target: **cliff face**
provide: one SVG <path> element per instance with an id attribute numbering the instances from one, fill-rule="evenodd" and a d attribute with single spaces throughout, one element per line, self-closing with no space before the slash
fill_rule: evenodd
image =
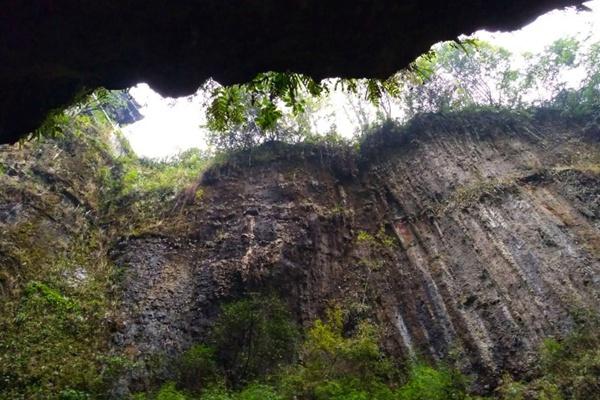
<path id="1" fill-rule="evenodd" d="M 114 345 L 136 359 L 160 354 L 173 355 L 203 339 L 222 302 L 250 292 L 273 292 L 285 299 L 305 326 L 333 303 L 341 304 L 354 316 L 372 316 L 383 328 L 387 350 L 398 357 L 423 356 L 437 361 L 452 356 L 464 370 L 479 376 L 482 383 L 492 384 L 504 370 L 525 376 L 543 337 L 565 334 L 573 327 L 573 317 L 578 311 L 600 309 L 600 136 L 597 130 L 585 130 L 554 117 L 532 121 L 509 116 L 483 114 L 420 118 L 403 131 L 388 126 L 375 135 L 359 160 L 350 154 L 329 154 L 318 148 L 271 150 L 278 155 L 267 161 L 234 161 L 205 173 L 203 183 L 182 196 L 172 216 L 165 218 L 162 230 L 120 241 L 112 255 L 125 277 Z M 124 379 L 134 387 L 145 386 L 145 373 L 139 372 Z"/>
<path id="2" fill-rule="evenodd" d="M 2 147 L 0 170 L 0 300 L 0 357 L 0 398 L 27 398 L 63 387 L 77 387 L 92 392 L 107 382 L 117 388 L 114 396 L 148 387 L 155 372 L 169 376 L 169 360 L 195 343 L 202 342 L 224 302 L 255 292 L 276 294 L 288 304 L 299 322 L 306 327 L 334 303 L 350 312 L 350 324 L 366 316 L 381 325 L 385 349 L 399 359 L 418 356 L 434 360 L 454 360 L 463 371 L 478 377 L 479 390 L 493 384 L 505 370 L 526 377 L 542 338 L 569 333 L 579 312 L 600 310 L 600 131 L 594 126 L 583 127 L 558 116 L 527 118 L 499 113 L 478 113 L 419 117 L 406 128 L 384 127 L 368 139 L 359 154 L 320 146 L 266 146 L 251 155 L 238 156 L 205 172 L 201 180 L 156 212 L 150 225 L 133 233 L 123 231 L 123 220 L 136 219 L 135 211 L 126 201 L 109 205 L 120 168 L 106 143 L 108 136 L 82 120 L 74 124 L 75 133 L 65 138 L 27 145 L 24 149 Z M 122 373 L 106 366 L 123 358 L 142 362 Z"/>
<path id="3" fill-rule="evenodd" d="M 65 137 L 24 143 L 22 147 L 0 145 L 0 399 L 60 398 L 62 389 L 71 387 L 94 388 L 99 386 L 100 356 L 107 353 L 110 334 L 108 320 L 112 288 L 112 266 L 107 256 L 108 237 L 107 228 L 103 221 L 103 185 L 102 172 L 112 168 L 114 159 L 105 141 L 105 132 L 90 124 L 90 117 L 82 117 L 73 122 Z"/>

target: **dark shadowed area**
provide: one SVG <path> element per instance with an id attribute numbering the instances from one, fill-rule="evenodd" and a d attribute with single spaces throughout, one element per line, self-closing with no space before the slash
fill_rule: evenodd
<path id="1" fill-rule="evenodd" d="M 247 81 L 260 72 L 271 70 L 301 72 L 318 79 L 332 76 L 385 78 L 407 65 L 436 42 L 484 28 L 491 30 L 509 30 L 518 28 L 544 12 L 559 7 L 581 5 L 581 0 L 530 0 L 526 2 L 511 0 L 449 2 L 440 0 L 368 1 L 269 0 L 260 2 L 207 0 L 199 1 L 143 1 L 133 0 L 114 2 L 76 1 L 32 1 L 10 0 L 4 2 L 0 16 L 0 93 L 0 142 L 13 142 L 38 127 L 51 109 L 66 107 L 82 91 L 102 86 L 111 89 L 124 89 L 144 80 L 164 95 L 177 96 L 193 93 L 207 78 L 212 77 L 224 84 Z"/>

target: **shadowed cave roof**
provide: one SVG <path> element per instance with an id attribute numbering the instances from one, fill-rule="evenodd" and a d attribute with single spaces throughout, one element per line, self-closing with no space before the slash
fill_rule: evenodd
<path id="1" fill-rule="evenodd" d="M 370 77 L 385 78 L 405 67 L 434 43 L 478 30 L 515 30 L 550 9 L 582 4 L 582 0 L 357 0 L 353 1 L 329 0 L 137 0 L 101 1 L 81 0 L 4 0 L 0 9 L 0 143 L 12 142 L 38 127 L 49 110 L 66 106 L 85 88 L 123 89 L 145 81 L 165 97 L 192 94 L 209 76 L 224 84 L 245 82 L 258 73 L 271 70 L 301 72 L 318 79 L 329 77 Z"/>

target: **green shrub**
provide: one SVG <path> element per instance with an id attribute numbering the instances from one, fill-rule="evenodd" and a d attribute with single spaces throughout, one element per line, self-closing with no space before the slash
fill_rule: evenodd
<path id="1" fill-rule="evenodd" d="M 219 386 L 215 386 L 206 390 L 202 393 L 201 400 L 233 400 L 233 398 L 229 391 L 224 388 Z"/>
<path id="2" fill-rule="evenodd" d="M 26 286 L 25 293 L 30 299 L 34 296 L 38 296 L 49 304 L 53 306 L 58 310 L 67 312 L 72 311 L 76 311 L 78 308 L 77 303 L 70 299 L 64 296 L 58 291 L 41 282 L 36 281 L 32 281 Z"/>
<path id="3" fill-rule="evenodd" d="M 284 306 L 272 297 L 252 296 L 226 305 L 213 330 L 214 347 L 203 345 L 194 346 L 184 353 L 179 361 L 180 375 L 179 384 L 197 395 L 200 400 L 459 400 L 469 399 L 466 393 L 467 380 L 459 373 L 449 368 L 434 368 L 421 363 L 413 365 L 405 385 L 397 388 L 402 375 L 380 349 L 376 326 L 364 320 L 356 325 L 351 332 L 345 331 L 347 316 L 338 308 L 329 309 L 326 320 L 316 320 L 308 331 L 299 355 L 302 363 L 281 362 L 285 348 L 294 352 L 297 330 Z M 174 383 L 165 383 L 155 400 L 185 399 L 185 394 L 177 390 Z M 292 340 L 294 347 L 281 347 L 286 340 Z M 219 374 L 227 375 L 230 379 L 219 378 Z M 231 367 L 240 375 L 231 375 Z M 274 366 L 267 366 L 266 362 L 273 362 Z M 558 400 L 552 397 L 543 400 Z M 248 384 L 251 375 L 253 380 Z"/>
<path id="4" fill-rule="evenodd" d="M 386 233 L 384 226 L 381 226 L 375 235 L 363 230 L 358 231 L 356 239 L 357 243 L 362 244 L 373 247 L 375 249 L 381 249 L 392 248 L 396 246 L 396 240 L 391 236 Z"/>
<path id="5" fill-rule="evenodd" d="M 357 242 L 362 243 L 370 244 L 374 244 L 376 241 L 373 235 L 372 235 L 368 232 L 363 230 L 359 230 L 357 234 Z"/>
<path id="6" fill-rule="evenodd" d="M 198 391 L 204 388 L 207 384 L 212 383 L 218 379 L 218 368 L 215 359 L 215 348 L 202 344 L 192 346 L 182 355 L 179 362 L 179 384 L 189 390 Z"/>
<path id="7" fill-rule="evenodd" d="M 394 373 L 394 369 L 391 363 L 380 350 L 377 340 L 377 333 L 375 328 L 372 324 L 365 322 L 360 323 L 356 331 L 348 337 L 344 336 L 344 315 L 338 307 L 328 311 L 327 321 L 317 320 L 309 331 L 301 352 L 302 364 L 286 372 L 281 379 L 282 391 L 290 397 L 297 394 L 310 398 L 316 396 L 320 398 L 337 398 L 343 395 L 351 395 L 345 391 L 350 390 L 354 396 L 361 396 L 365 393 L 372 397 L 374 393 L 380 391 L 383 385 L 389 382 Z"/>
<path id="8" fill-rule="evenodd" d="M 91 397 L 88 393 L 72 389 L 66 389 L 61 392 L 59 396 L 59 400 L 86 400 L 91 399 Z"/>
<path id="9" fill-rule="evenodd" d="M 190 149 L 176 156 L 166 160 L 157 161 L 148 159 L 138 159 L 128 154 L 120 159 L 125 171 L 122 178 L 123 186 L 123 194 L 129 194 L 134 192 L 141 193 L 147 193 L 154 192 L 165 195 L 168 194 L 173 194 L 199 179 L 199 175 L 208 165 L 210 159 L 208 154 L 196 149 Z"/>
<path id="10" fill-rule="evenodd" d="M 313 369 L 312 373 L 316 376 L 326 376 L 330 378 L 349 376 L 356 377 L 366 381 L 371 379 L 388 378 L 393 366 L 379 348 L 376 326 L 365 321 L 361 322 L 355 332 L 349 336 L 345 336 L 344 327 L 344 317 L 340 308 L 329 310 L 327 322 L 317 320 L 309 331 L 306 343 L 303 348 L 303 358 L 307 368 Z"/>
<path id="11" fill-rule="evenodd" d="M 266 375 L 275 371 L 281 366 L 292 362 L 295 357 L 299 333 L 298 329 L 285 305 L 279 300 L 273 297 L 252 296 L 224 306 L 212 332 L 212 339 L 217 352 L 217 357 L 229 381 L 235 386 Z"/>
<path id="12" fill-rule="evenodd" d="M 68 400 L 92 398 L 91 394 L 101 390 L 103 380 L 100 360 L 100 353 L 103 343 L 102 331 L 97 328 L 101 325 L 94 310 L 102 309 L 102 305 L 90 304 L 95 300 L 92 293 L 86 292 L 76 300 L 63 294 L 59 290 L 41 282 L 33 281 L 26 286 L 16 308 L 17 312 L 12 320 L 0 322 L 5 327 L 0 338 L 0 353 L 3 359 L 0 365 L 0 376 L 5 377 L 2 382 L 8 398 L 54 398 Z"/>
<path id="13" fill-rule="evenodd" d="M 148 398 L 148 396 L 144 393 L 135 393 L 130 396 L 130 400 L 147 400 Z"/>
<path id="14" fill-rule="evenodd" d="M 276 368 L 266 368 L 262 363 L 269 359 L 264 355 L 269 344 L 274 344 L 275 354 L 281 354 L 277 339 L 289 335 L 289 315 L 279 301 L 267 297 L 253 296 L 226 305 L 214 330 L 216 348 L 203 345 L 192 346 L 181 358 L 180 369 L 190 371 L 188 385 L 204 400 L 466 400 L 485 399 L 468 395 L 469 380 L 458 371 L 443 365 L 435 367 L 419 362 L 408 365 L 408 376 L 403 376 L 380 349 L 376 326 L 364 320 L 348 331 L 347 315 L 338 308 L 329 310 L 324 320 L 315 320 L 299 350 L 299 363 L 279 363 Z M 598 329 L 589 323 L 562 340 L 546 339 L 541 351 L 540 376 L 531 382 L 515 382 L 510 375 L 505 375 L 493 398 L 504 400 L 586 400 L 596 398 L 600 363 Z M 255 370 L 255 378 L 249 385 L 242 380 L 229 380 L 230 386 L 225 386 L 226 381 L 219 374 L 229 375 L 225 366 L 216 355 L 220 351 L 228 351 L 240 358 L 230 359 L 261 367 Z M 156 400 L 185 399 L 184 393 L 177 390 L 172 382 L 162 387 Z M 245 342 L 244 334 L 257 337 L 254 342 Z M 274 316 L 275 326 L 268 325 L 269 316 Z M 296 338 L 296 333 L 288 337 Z"/>
<path id="15" fill-rule="evenodd" d="M 504 376 L 502 385 L 498 388 L 498 392 L 503 400 L 527 400 L 531 398 L 538 400 L 585 400 L 596 398 L 600 390 L 600 333 L 598 317 L 587 315 L 580 323 L 579 327 L 569 335 L 561 340 L 550 338 L 544 340 L 541 347 L 538 377 L 530 382 L 521 382 L 515 381 L 508 375 Z"/>
<path id="16" fill-rule="evenodd" d="M 542 380 L 546 382 L 545 387 L 552 385 L 559 387 L 565 398 L 580 399 L 590 399 L 600 393 L 600 346 L 600 324 L 596 316 L 584 322 L 576 330 L 561 341 L 550 339 L 544 341 L 541 353 Z"/>
<path id="17" fill-rule="evenodd" d="M 341 379 L 326 381 L 315 387 L 314 396 L 315 400 L 395 400 L 396 396 L 390 387 L 380 382 L 371 382 L 369 389 L 364 389 L 365 383 L 357 379 Z"/>
<path id="18" fill-rule="evenodd" d="M 175 383 L 171 382 L 167 382 L 161 386 L 160 390 L 156 396 L 156 400 L 186 400 L 186 396 L 183 393 L 176 389 Z"/>
<path id="19" fill-rule="evenodd" d="M 214 387 L 209 389 L 202 393 L 201 400 L 284 400 L 276 391 L 274 387 L 268 385 L 256 383 L 251 383 L 239 392 L 235 393 L 232 393 L 221 387 Z"/>
<path id="20" fill-rule="evenodd" d="M 497 391 L 500 395 L 502 400 L 524 400 L 526 391 L 527 389 L 526 385 L 520 382 L 515 382 L 510 375 L 506 374 L 503 377 L 503 381 L 501 385 L 497 389 Z"/>
<path id="21" fill-rule="evenodd" d="M 275 389 L 273 387 L 261 384 L 255 384 L 251 384 L 241 391 L 235 398 L 237 400 L 283 400 L 283 397 L 276 393 Z"/>
<path id="22" fill-rule="evenodd" d="M 436 369 L 425 364 L 417 363 L 411 367 L 408 382 L 399 389 L 399 398 L 402 400 L 458 400 L 467 398 L 466 391 L 466 380 L 461 374 L 453 370 L 446 368 L 440 368 Z"/>

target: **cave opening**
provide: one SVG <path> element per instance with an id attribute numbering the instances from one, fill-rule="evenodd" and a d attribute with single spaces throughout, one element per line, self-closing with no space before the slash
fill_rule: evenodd
<path id="1" fill-rule="evenodd" d="M 600 0 L 395 1 L 239 0 L 106 1 L 54 0 L 31 2 L 9 0 L 0 17 L 0 179 L 0 399 L 265 400 L 521 400 L 525 399 L 588 400 L 599 396 L 600 356 Z"/>
<path id="2" fill-rule="evenodd" d="M 459 39 L 463 41 L 478 40 L 485 46 L 495 46 L 495 54 L 488 55 L 488 60 L 478 60 L 483 66 L 477 72 L 482 83 L 494 89 L 490 96 L 500 96 L 497 92 L 508 89 L 500 88 L 499 76 L 506 73 L 507 69 L 524 76 L 535 68 L 533 64 L 543 57 L 548 58 L 548 49 L 563 41 L 572 39 L 578 42 L 578 48 L 567 50 L 576 52 L 581 60 L 560 70 L 560 83 L 553 83 L 566 88 L 576 88 L 587 75 L 581 61 L 588 47 L 600 39 L 600 29 L 597 22 L 600 11 L 596 1 L 585 3 L 590 10 L 582 13 L 574 8 L 552 11 L 539 17 L 519 30 L 508 32 L 493 32 L 481 30 L 469 35 L 462 35 Z M 177 98 L 163 97 L 144 82 L 126 90 L 133 101 L 132 105 L 139 109 L 139 115 L 125 120 L 122 129 L 133 149 L 139 156 L 160 159 L 171 157 L 183 151 L 193 148 L 205 150 L 211 146 L 206 117 L 214 88 L 221 85 L 210 80 L 191 95 Z M 401 124 L 407 122 L 414 113 L 407 110 L 406 99 L 402 100 L 389 96 L 374 104 L 366 99 L 362 94 L 345 92 L 335 85 L 330 85 L 335 89 L 316 100 L 307 117 L 311 132 L 321 136 L 336 130 L 343 138 L 354 140 L 370 127 L 384 120 L 391 120 Z M 546 98 L 553 95 L 550 88 L 538 87 L 537 92 L 531 91 L 525 101 L 531 104 L 540 104 Z M 465 76 L 447 68 L 443 73 L 448 75 L 444 84 L 450 86 L 452 80 L 459 83 L 455 86 L 466 85 Z M 444 43 L 437 43 L 432 49 L 444 48 Z M 493 62 L 507 64 L 494 66 L 482 64 Z M 430 112 L 440 111 L 431 106 Z M 482 104 L 488 99 L 478 99 Z M 458 49 L 467 52 L 476 50 Z M 510 106 L 507 101 L 501 105 Z M 468 57 L 477 57 L 469 53 Z M 288 108 L 284 113 L 291 113 Z"/>

